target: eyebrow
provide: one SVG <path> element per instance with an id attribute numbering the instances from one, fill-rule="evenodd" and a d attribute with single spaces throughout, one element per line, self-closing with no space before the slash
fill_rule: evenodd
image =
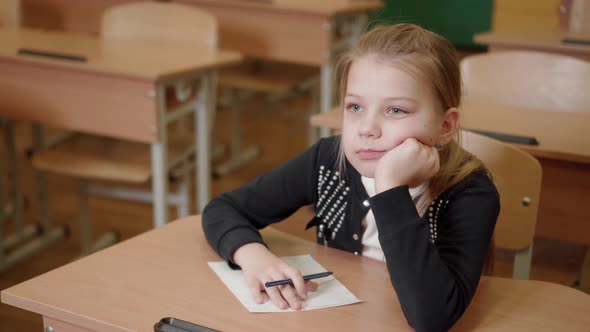
<path id="1" fill-rule="evenodd" d="M 415 103 L 417 103 L 417 100 L 407 97 L 403 97 L 399 96 L 401 97 L 391 97 L 383 98 L 388 101 L 403 100 L 409 101 Z M 362 98 L 362 96 L 355 94 L 351 93 L 347 93 L 345 97 L 351 97 Z"/>

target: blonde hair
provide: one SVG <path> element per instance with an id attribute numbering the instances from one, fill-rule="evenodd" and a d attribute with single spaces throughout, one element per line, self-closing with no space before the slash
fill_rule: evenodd
<path id="1" fill-rule="evenodd" d="M 455 49 L 451 42 L 439 35 L 413 24 L 379 25 L 363 35 L 354 48 L 343 54 L 338 63 L 336 69 L 337 78 L 339 82 L 339 99 L 342 106 L 346 90 L 348 75 L 351 66 L 354 61 L 364 56 L 376 56 L 381 60 L 395 65 L 426 82 L 431 82 L 431 92 L 440 104 L 440 111 L 444 113 L 451 108 L 458 108 L 461 100 L 461 78 L 458 57 Z M 460 132 L 458 127 L 453 138 L 439 153 L 440 161 L 440 168 L 438 172 L 430 181 L 427 189 L 416 205 L 421 216 L 432 200 L 477 170 L 483 170 L 491 179 L 491 175 L 481 161 L 461 147 Z M 493 256 L 493 241 L 486 264 L 486 269 L 490 269 Z M 344 169 L 344 153 L 341 145 L 339 157 L 339 168 Z"/>

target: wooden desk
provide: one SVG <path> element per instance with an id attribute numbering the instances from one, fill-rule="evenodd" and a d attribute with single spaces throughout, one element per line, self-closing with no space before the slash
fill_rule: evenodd
<path id="1" fill-rule="evenodd" d="M 220 43 L 222 48 L 238 50 L 245 55 L 258 58 L 301 64 L 320 66 L 320 112 L 327 112 L 331 109 L 334 89 L 333 84 L 333 63 L 338 52 L 358 38 L 368 22 L 367 13 L 381 8 L 384 3 L 380 0 L 321 0 L 275 0 L 271 2 L 242 0 L 173 0 L 180 3 L 197 6 L 215 15 L 218 20 L 220 32 Z M 327 136 L 328 131 L 322 129 L 322 136 Z"/>
<path id="2" fill-rule="evenodd" d="M 236 50 L 247 56 L 285 62 L 320 66 L 320 112 L 328 112 L 332 106 L 333 86 L 332 64 L 336 53 L 358 38 L 368 22 L 367 12 L 377 10 L 383 6 L 383 0 L 271 0 L 171 0 L 176 2 L 196 6 L 216 16 L 219 26 L 221 48 Z M 48 29 L 58 29 L 88 33 L 98 33 L 99 17 L 107 7 L 136 0 L 86 0 L 83 4 L 66 0 L 23 0 L 23 21 L 26 26 Z M 322 136 L 326 136 L 329 132 L 322 129 Z"/>
<path id="3" fill-rule="evenodd" d="M 336 277 L 364 302 L 354 305 L 295 313 L 271 314 L 251 314 L 243 307 L 208 266 L 206 262 L 220 260 L 203 237 L 199 217 L 190 217 L 166 225 L 5 290 L 1 294 L 2 302 L 43 315 L 45 326 L 52 326 L 57 331 L 151 331 L 155 322 L 166 316 L 173 316 L 224 331 L 387 331 L 410 330 L 404 318 L 384 264 L 380 262 L 316 244 L 272 229 L 265 230 L 263 234 L 273 251 L 281 255 L 311 254 L 318 262 L 331 271 L 336 271 Z M 590 296 L 574 289 L 546 282 L 484 277 L 470 307 L 453 330 L 520 331 L 586 331 L 590 324 Z"/>
<path id="4" fill-rule="evenodd" d="M 140 43 L 105 41 L 92 36 L 65 32 L 46 32 L 28 29 L 17 30 L 0 30 L 0 108 L 4 116 L 61 128 L 130 140 L 151 145 L 152 175 L 152 184 L 154 195 L 154 226 L 160 226 L 167 222 L 167 124 L 180 116 L 195 112 L 198 151 L 197 158 L 198 207 L 201 211 L 209 198 L 210 174 L 208 117 L 209 97 L 214 91 L 211 76 L 214 70 L 220 67 L 237 63 L 242 57 L 236 52 L 214 52 L 193 48 L 163 47 Z M 165 100 L 165 87 L 178 81 L 187 81 L 200 90 L 185 108 L 168 109 Z M 20 48 L 25 48 L 86 57 L 86 62 L 63 60 L 45 57 L 17 54 Z"/>
<path id="5" fill-rule="evenodd" d="M 465 102 L 463 108 L 462 127 L 467 128 L 530 136 L 536 137 L 540 144 L 536 146 L 519 145 L 519 147 L 535 156 L 541 163 L 543 170 L 542 187 L 536 231 L 536 235 L 552 239 L 572 242 L 590 246 L 590 215 L 584 207 L 590 200 L 590 141 L 587 136 L 590 125 L 590 112 L 559 112 L 519 108 L 501 105 L 495 105 L 472 102 Z"/>
<path id="6" fill-rule="evenodd" d="M 248 56 L 279 61 L 321 66 L 329 63 L 332 56 L 331 52 L 337 37 L 333 35 L 345 25 L 349 28 L 354 28 L 346 22 L 337 21 L 337 17 L 351 15 L 350 19 L 367 12 L 382 7 L 382 1 L 376 0 L 359 0 L 355 1 L 341 0 L 284 0 L 264 2 L 265 1 L 233 0 L 174 0 L 178 2 L 196 6 L 213 14 L 218 20 L 220 32 L 220 44 L 222 48 L 235 49 Z"/>
<path id="7" fill-rule="evenodd" d="M 587 135 L 590 128 L 590 112 L 561 112 L 527 109 L 503 105 L 495 105 L 466 100 L 462 107 L 461 123 L 463 128 L 491 131 L 510 134 L 533 136 L 541 143 L 537 146 L 518 145 L 519 147 L 532 154 L 542 163 L 543 175 L 541 195 L 536 230 L 535 234 L 546 238 L 572 242 L 584 245 L 590 245 L 590 214 L 584 207 L 590 200 L 590 140 Z M 337 130 L 341 128 L 341 110 L 335 109 L 331 112 L 317 115 L 312 118 L 311 125 L 320 126 Z"/>
<path id="8" fill-rule="evenodd" d="M 590 45 L 565 44 L 561 40 L 568 35 L 567 33 L 553 30 L 545 31 L 537 29 L 537 30 L 499 31 L 493 31 L 474 35 L 474 42 L 488 45 L 490 52 L 512 50 L 527 50 L 561 54 L 578 58 L 583 60 L 590 61 Z"/>

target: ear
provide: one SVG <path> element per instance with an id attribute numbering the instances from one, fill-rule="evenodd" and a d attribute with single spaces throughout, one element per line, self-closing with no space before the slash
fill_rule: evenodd
<path id="1" fill-rule="evenodd" d="M 457 108 L 453 107 L 448 109 L 447 109 L 443 116 L 442 129 L 439 144 L 445 145 L 449 143 L 452 139 L 459 125 L 459 112 Z"/>

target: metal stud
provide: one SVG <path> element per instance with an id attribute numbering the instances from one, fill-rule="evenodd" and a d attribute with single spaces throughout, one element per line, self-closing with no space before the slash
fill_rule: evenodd
<path id="1" fill-rule="evenodd" d="M 527 196 L 528 197 L 523 197 L 522 201 L 522 205 L 525 206 L 529 206 L 531 203 L 531 198 Z"/>

